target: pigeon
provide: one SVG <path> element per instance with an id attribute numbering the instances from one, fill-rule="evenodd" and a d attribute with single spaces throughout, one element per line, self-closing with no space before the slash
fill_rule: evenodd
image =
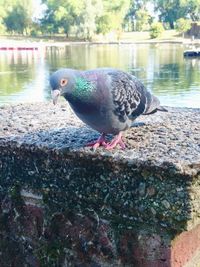
<path id="1" fill-rule="evenodd" d="M 125 144 L 122 139 L 122 132 L 126 130 L 132 126 L 134 120 L 139 116 L 152 114 L 158 111 L 167 111 L 164 107 L 160 106 L 160 102 L 158 98 L 151 94 L 140 81 L 134 76 L 124 71 L 112 68 L 100 68 L 84 71 L 64 68 L 56 71 L 50 77 L 51 92 L 54 104 L 56 104 L 59 96 L 63 96 L 69 103 L 74 112 L 82 121 L 101 134 L 98 140 L 87 144 L 95 149 L 102 146 L 109 150 L 113 149 L 118 145 L 123 149 L 125 148 Z M 106 141 L 106 134 L 112 134 L 116 136 L 110 142 Z"/>

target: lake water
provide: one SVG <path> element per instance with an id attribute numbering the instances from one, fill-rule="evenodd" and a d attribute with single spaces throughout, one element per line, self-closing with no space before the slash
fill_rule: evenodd
<path id="1" fill-rule="evenodd" d="M 185 46 L 176 44 L 141 44 L 119 45 L 72 45 L 58 48 L 53 47 L 40 51 L 0 51 L 0 105 L 7 103 L 29 102 L 40 101 L 50 101 L 49 74 L 55 70 L 62 67 L 67 67 L 79 69 L 90 69 L 100 67 L 115 67 L 129 72 L 141 79 L 148 89 L 158 97 L 163 105 L 185 107 L 196 107 L 200 108 L 200 58 L 186 59 L 183 56 L 183 52 L 186 48 Z"/>

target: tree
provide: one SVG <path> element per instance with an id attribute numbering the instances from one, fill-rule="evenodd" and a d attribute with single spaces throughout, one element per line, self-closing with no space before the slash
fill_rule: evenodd
<path id="1" fill-rule="evenodd" d="M 159 14 L 160 21 L 167 23 L 169 23 L 171 29 L 174 29 L 174 24 L 176 20 L 182 17 L 185 17 L 187 13 L 186 10 L 185 5 L 180 1 L 182 0 L 156 0 L 154 1 L 155 7 L 155 12 L 156 10 Z"/>
<path id="2" fill-rule="evenodd" d="M 71 26 L 75 25 L 78 20 L 77 18 L 80 14 L 83 9 L 83 0 L 79 2 L 80 1 L 72 0 L 59 0 L 61 1 L 53 0 L 44 0 L 41 2 L 47 6 L 44 16 L 40 21 L 42 27 L 42 31 L 45 32 L 45 31 L 51 34 L 53 33 L 64 32 L 68 36 Z"/>
<path id="3" fill-rule="evenodd" d="M 199 21 L 200 19 L 200 0 L 180 0 L 181 5 L 185 8 L 187 16 L 192 20 L 195 21 Z"/>
<path id="4" fill-rule="evenodd" d="M 191 20 L 182 18 L 181 18 L 177 20 L 176 23 L 176 27 L 177 31 L 183 34 L 183 36 L 185 32 L 191 28 Z"/>
<path id="5" fill-rule="evenodd" d="M 121 31 L 124 18 L 126 14 L 130 4 L 130 0 L 112 0 L 114 1 L 106 0 L 79 0 L 81 1 L 73 0 L 60 0 L 58 5 L 58 1 L 54 0 L 42 0 L 47 5 L 47 9 L 44 17 L 41 21 L 42 26 L 43 30 L 47 30 L 53 33 L 62 31 L 62 28 L 68 34 L 72 30 L 76 31 L 77 35 L 86 39 L 91 39 L 95 33 L 101 33 L 105 34 L 111 30 Z"/>
<path id="6" fill-rule="evenodd" d="M 107 0 L 103 0 L 103 15 L 97 21 L 97 26 L 98 32 L 100 32 L 105 33 L 110 31 L 113 30 L 120 32 L 122 29 L 124 19 L 130 7 L 130 0 L 112 0 L 114 1 Z"/>
<path id="7" fill-rule="evenodd" d="M 39 32 L 52 34 L 59 33 L 64 33 L 68 36 L 70 34 L 75 34 L 86 39 L 90 39 L 97 33 L 101 33 L 105 34 L 111 31 L 116 31 L 119 35 L 122 29 L 131 30 L 137 30 L 141 31 L 148 30 L 152 20 L 152 16 L 148 12 L 149 3 L 156 8 L 155 9 L 159 17 L 159 21 L 162 22 L 165 27 L 169 25 L 173 29 L 177 23 L 182 25 L 180 18 L 190 19 L 194 21 L 200 20 L 200 0 L 115 0 L 58 0 L 41 0 L 46 7 L 45 15 L 39 20 L 33 19 L 33 0 L 0 0 L 0 32 L 8 31 L 12 33 L 28 34 L 32 32 L 35 36 Z"/>
<path id="8" fill-rule="evenodd" d="M 11 32 L 16 33 L 24 34 L 25 31 L 26 35 L 30 29 L 33 22 L 32 20 L 33 10 L 32 0 L 21 0 L 23 1 L 17 0 L 10 0 L 6 1 L 4 0 L 0 0 L 0 16 L 7 29 L 7 31 Z"/>
<path id="9" fill-rule="evenodd" d="M 148 12 L 145 8 L 140 8 L 142 9 L 137 10 L 135 14 L 136 22 L 136 30 L 139 31 L 144 31 L 149 29 L 149 28 L 151 17 Z"/>
<path id="10" fill-rule="evenodd" d="M 164 31 L 164 27 L 163 27 L 162 23 L 158 22 L 153 22 L 155 23 L 152 23 L 150 30 L 150 36 L 153 40 L 153 38 L 157 38 L 161 36 L 162 32 Z"/>
<path id="11" fill-rule="evenodd" d="M 58 29 L 62 28 L 64 32 L 67 36 L 67 38 L 70 30 L 70 26 L 71 26 L 73 22 L 73 18 L 71 14 L 67 11 L 67 9 L 62 6 L 60 6 L 55 12 L 54 14 Z"/>
<path id="12" fill-rule="evenodd" d="M 110 32 L 110 31 L 112 27 L 110 22 L 110 18 L 108 14 L 106 14 L 102 16 L 98 18 L 97 18 L 96 22 L 97 26 L 97 32 L 98 34 L 101 33 L 105 35 L 106 33 Z"/>
<path id="13" fill-rule="evenodd" d="M 0 34 L 4 34 L 6 30 L 6 29 L 4 25 L 3 19 L 1 17 L 0 19 Z"/>
<path id="14" fill-rule="evenodd" d="M 102 1 L 94 0 L 84 0 L 84 7 L 81 14 L 80 15 L 80 22 L 79 32 L 81 31 L 84 38 L 88 39 L 89 40 L 93 37 L 97 30 L 96 26 L 96 22 L 103 12 L 103 8 Z"/>
<path id="15" fill-rule="evenodd" d="M 147 0 L 133 0 L 135 1 L 131 1 L 130 4 L 129 9 L 128 9 L 124 20 L 125 24 L 131 24 L 131 30 L 137 30 L 135 29 L 139 27 L 135 24 L 137 24 L 137 20 L 139 16 L 138 12 L 140 13 L 139 9 L 140 10 L 147 10 L 147 3 L 151 1 Z M 140 25 L 140 22 L 139 23 Z"/>
<path id="16" fill-rule="evenodd" d="M 45 13 L 43 18 L 41 20 L 40 18 L 41 30 L 43 34 L 46 33 L 52 34 L 57 32 L 58 31 L 57 26 L 57 22 L 56 24 L 54 13 L 53 11 L 48 9 Z"/>
<path id="17" fill-rule="evenodd" d="M 81 35 L 89 40 L 96 30 L 96 18 L 99 13 L 101 9 L 100 4 L 101 6 L 101 1 L 93 0 L 82 0 L 78 1 L 74 0 L 62 0 L 58 1 L 54 0 L 42 0 L 47 5 L 47 9 L 44 18 L 41 20 L 42 28 L 52 33 L 65 31 L 64 32 L 68 35 L 72 26 L 75 28 L 78 35 Z"/>
<path id="18" fill-rule="evenodd" d="M 4 20 L 6 27 L 9 32 L 14 32 L 22 34 L 25 32 L 27 33 L 27 30 L 31 23 L 31 21 L 24 7 L 20 5 L 18 5 L 13 7 L 12 11 L 8 12 L 8 13 Z"/>
<path id="19" fill-rule="evenodd" d="M 0 6 L 0 33 L 4 33 L 5 31 L 4 19 L 5 13 L 5 9 L 4 8 Z"/>

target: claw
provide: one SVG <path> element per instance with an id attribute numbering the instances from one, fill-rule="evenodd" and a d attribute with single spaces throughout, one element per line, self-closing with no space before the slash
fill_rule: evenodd
<path id="1" fill-rule="evenodd" d="M 92 149 L 95 150 L 99 147 L 101 146 L 106 147 L 107 145 L 105 138 L 105 134 L 104 133 L 97 139 L 99 140 L 86 144 L 86 146 L 94 148 Z"/>
<path id="2" fill-rule="evenodd" d="M 86 146 L 91 147 L 92 147 L 94 151 L 95 150 L 99 147 L 102 146 L 106 148 L 104 149 L 111 150 L 117 146 L 118 145 L 122 148 L 120 149 L 125 149 L 126 147 L 125 143 L 122 140 L 122 134 L 121 132 L 109 143 L 107 143 L 105 138 L 105 134 L 104 133 L 97 139 L 99 140 L 86 144 Z"/>
<path id="3" fill-rule="evenodd" d="M 120 145 L 121 149 L 125 149 L 126 145 L 125 144 L 122 140 L 122 133 L 120 132 L 110 143 L 105 146 L 105 147 L 107 150 L 111 150 L 117 146 L 118 145 Z"/>

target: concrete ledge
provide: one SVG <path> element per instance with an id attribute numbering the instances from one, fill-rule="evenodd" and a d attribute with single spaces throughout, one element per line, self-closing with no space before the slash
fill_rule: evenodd
<path id="1" fill-rule="evenodd" d="M 145 116 L 139 119 L 144 125 L 132 128 L 124 134 L 127 145 L 126 151 L 116 150 L 110 152 L 100 149 L 95 152 L 88 148 L 84 148 L 84 144 L 98 137 L 97 133 L 88 128 L 75 118 L 66 103 L 61 104 L 55 109 L 50 103 L 0 107 L 1 125 L 0 136 L 0 197 L 1 201 L 0 218 L 0 251 L 1 255 L 0 266 L 137 266 L 142 267 L 171 266 L 176 267 L 197 266 L 198 251 L 200 250 L 200 181 L 200 109 L 187 109 L 169 108 L 169 113 L 159 113 L 149 116 Z"/>

